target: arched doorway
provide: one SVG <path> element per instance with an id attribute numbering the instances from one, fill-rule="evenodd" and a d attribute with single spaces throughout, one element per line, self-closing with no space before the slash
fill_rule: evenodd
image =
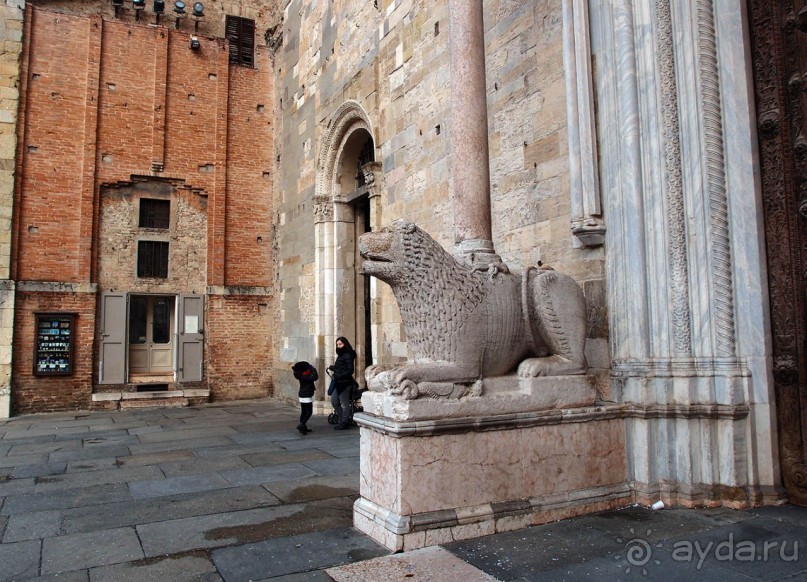
<path id="1" fill-rule="evenodd" d="M 334 341 L 340 334 L 351 341 L 358 354 L 356 378 L 363 385 L 363 369 L 372 364 L 375 351 L 373 345 L 372 282 L 359 272 L 360 262 L 357 245 L 360 235 L 380 225 L 379 187 L 380 164 L 375 161 L 375 144 L 372 127 L 366 113 L 357 102 L 350 101 L 342 105 L 334 115 L 320 153 L 315 200 L 315 210 L 317 313 L 316 321 L 318 356 L 324 368 L 335 359 Z"/>

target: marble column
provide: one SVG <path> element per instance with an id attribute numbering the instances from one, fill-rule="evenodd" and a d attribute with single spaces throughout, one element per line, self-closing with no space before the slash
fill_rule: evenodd
<path id="1" fill-rule="evenodd" d="M 451 90 L 453 202 L 455 217 L 455 254 L 459 259 L 480 266 L 500 261 L 494 250 L 491 225 L 490 183 L 484 41 L 483 0 L 449 0 Z"/>

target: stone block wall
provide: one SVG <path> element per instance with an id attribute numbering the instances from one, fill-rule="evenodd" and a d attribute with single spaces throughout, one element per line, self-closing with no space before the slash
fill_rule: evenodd
<path id="1" fill-rule="evenodd" d="M 17 145 L 16 126 L 19 101 L 20 59 L 22 51 L 22 36 L 25 0 L 5 0 L 0 6 L 0 419 L 10 414 L 11 344 L 13 335 L 14 297 L 14 285 L 10 278 L 12 218 L 14 181 L 14 163 Z"/>
<path id="2" fill-rule="evenodd" d="M 207 215 L 207 198 L 186 189 L 175 190 L 172 185 L 164 182 L 136 182 L 133 187 L 101 188 L 98 248 L 98 282 L 100 290 L 121 289 L 141 293 L 175 293 L 179 290 L 186 293 L 204 294 L 206 290 L 205 267 L 206 263 Z M 169 243 L 169 266 L 167 278 L 140 278 L 136 277 L 138 240 L 163 240 Z M 171 222 L 167 230 L 138 228 L 140 198 L 162 199 L 170 201 Z"/>
<path id="3" fill-rule="evenodd" d="M 296 329 L 297 322 L 304 321 L 306 268 L 314 262 L 314 245 L 305 237 L 313 222 L 313 198 L 319 170 L 317 166 L 335 111 L 349 99 L 359 103 L 371 121 L 377 161 L 383 163 L 379 220 L 374 229 L 402 217 L 415 222 L 451 251 L 454 241 L 452 178 L 448 8 L 445 1 L 381 0 L 375 4 L 338 2 L 323 5 L 293 0 L 285 4 L 283 42 L 277 53 L 279 117 L 279 143 L 283 155 L 276 184 L 283 195 L 278 207 L 278 234 L 281 252 L 279 270 L 284 300 L 283 336 L 288 345 L 308 344 L 310 352 L 315 351 L 314 323 L 305 330 Z M 588 350 L 590 364 L 603 380 L 601 390 L 607 390 L 608 350 L 604 287 L 604 254 L 602 248 L 574 248 L 570 228 L 569 166 L 560 3 L 541 0 L 524 4 L 498 0 L 484 3 L 493 236 L 496 250 L 514 271 L 542 262 L 573 276 L 584 288 L 592 290 L 589 308 L 592 330 Z M 399 361 L 405 338 L 394 300 L 386 285 L 377 284 L 375 294 L 381 337 L 376 359 L 383 362 Z M 353 252 L 336 244 L 335 253 Z"/>

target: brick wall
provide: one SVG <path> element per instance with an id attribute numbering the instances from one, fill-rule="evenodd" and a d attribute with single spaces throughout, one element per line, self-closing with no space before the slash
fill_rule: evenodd
<path id="1" fill-rule="evenodd" d="M 14 383 L 12 393 L 12 415 L 65 410 L 88 409 L 92 392 L 94 326 L 96 311 L 96 295 L 92 293 L 81 293 L 31 292 L 18 290 L 16 295 L 15 326 L 15 346 L 13 367 Z M 47 377 L 33 375 L 35 330 L 35 312 L 77 313 L 75 334 L 74 371 L 72 375 Z"/>
<path id="2" fill-rule="evenodd" d="M 271 285 L 272 279 L 269 269 L 271 250 L 271 205 L 273 150 L 271 143 L 260 144 L 264 147 L 254 148 L 256 132 L 269 136 L 273 131 L 273 114 L 271 70 L 267 65 L 258 70 L 236 67 L 231 69 L 230 86 L 227 173 L 226 263 L 225 284 L 262 286 Z"/>
<path id="3" fill-rule="evenodd" d="M 224 37 L 225 15 L 229 14 L 255 20 L 258 38 L 262 39 L 266 32 L 277 25 L 283 7 L 281 2 L 262 0 L 204 0 L 204 18 L 199 21 L 198 26 L 199 34 L 216 37 Z M 109 19 L 116 18 L 111 0 L 28 0 L 34 5 L 56 11 L 87 15 L 100 14 Z M 119 12 L 117 19 L 128 24 L 136 23 L 135 14 L 130 0 L 126 0 L 123 7 Z M 160 23 L 172 27 L 176 26 L 173 14 L 173 0 L 166 0 L 166 14 L 160 17 Z M 191 32 L 194 28 L 196 22 L 191 15 L 193 2 L 186 2 L 188 16 L 180 22 L 180 29 Z M 153 2 L 149 0 L 139 22 L 144 24 L 156 22 L 153 11 Z"/>
<path id="4" fill-rule="evenodd" d="M 91 25 L 88 19 L 59 15 L 43 14 L 29 9 L 30 36 L 26 41 L 29 48 L 25 69 L 25 106 L 23 121 L 19 129 L 20 153 L 17 160 L 19 179 L 17 212 L 15 218 L 17 229 L 16 280 L 31 280 L 78 282 L 81 256 L 80 241 L 82 212 L 89 212 L 82 204 L 84 145 L 87 140 L 95 140 L 91 128 L 84 128 L 88 87 L 86 74 Z"/>
<path id="5" fill-rule="evenodd" d="M 273 349 L 270 302 L 272 298 L 249 295 L 211 295 L 208 301 L 208 316 L 206 336 L 208 354 L 207 377 L 212 400 L 226 400 L 264 397 L 272 395 L 272 355 Z"/>
<path id="6" fill-rule="evenodd" d="M 221 286 L 256 287 L 250 294 L 264 296 L 272 282 L 271 249 L 273 131 L 271 93 L 273 72 L 268 52 L 258 35 L 254 69 L 229 65 L 226 41 L 200 35 L 201 48 L 190 49 L 190 31 L 123 19 L 104 20 L 99 13 L 86 15 L 87 2 L 57 3 L 59 11 L 28 7 L 24 60 L 24 105 L 19 126 L 18 198 L 14 229 L 16 243 L 14 266 L 17 280 L 98 284 L 99 293 L 113 288 L 119 291 L 205 294 L 212 285 L 217 293 L 230 293 Z M 168 280 L 143 280 L 135 277 L 136 241 L 143 233 L 137 226 L 137 201 L 140 196 L 164 196 L 172 200 L 172 227 L 165 234 L 171 244 Z M 219 359 L 216 368 L 231 385 L 221 393 L 230 397 L 266 396 L 272 384 L 261 377 L 269 354 L 264 341 L 259 358 L 230 367 Z M 227 310 L 210 318 L 217 324 L 217 339 L 206 338 L 207 354 L 238 353 L 243 342 L 239 334 L 245 324 L 238 317 L 252 318 L 258 307 L 254 300 L 249 309 Z M 30 337 L 15 340 L 15 354 L 31 351 Z M 88 383 L 93 367 L 86 368 Z M 233 387 L 243 380 L 246 388 Z"/>

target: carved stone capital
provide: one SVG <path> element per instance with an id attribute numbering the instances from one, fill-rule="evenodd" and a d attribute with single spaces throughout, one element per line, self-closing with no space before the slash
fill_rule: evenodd
<path id="1" fill-rule="evenodd" d="M 329 196 L 315 196 L 313 209 L 314 215 L 314 222 L 319 223 L 328 222 L 333 220 L 333 202 Z"/>
<path id="2" fill-rule="evenodd" d="M 360 167 L 364 175 L 365 183 L 368 189 L 368 193 L 369 197 L 378 196 L 381 194 L 379 187 L 383 178 L 382 165 L 380 162 L 369 162 Z"/>

